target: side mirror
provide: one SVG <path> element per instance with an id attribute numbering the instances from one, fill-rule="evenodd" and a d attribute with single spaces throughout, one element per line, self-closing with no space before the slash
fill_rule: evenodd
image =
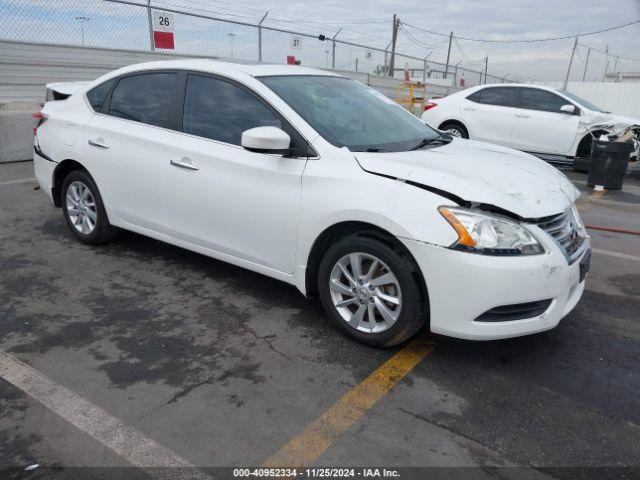
<path id="1" fill-rule="evenodd" d="M 277 127 L 269 126 L 263 126 L 250 129 L 243 132 L 241 138 L 241 146 L 251 151 L 262 153 L 278 153 L 285 152 L 289 149 L 291 141 L 290 136 L 285 132 Z"/>
<path id="2" fill-rule="evenodd" d="M 574 105 L 572 104 L 565 104 L 560 107 L 560 111 L 563 113 L 571 114 L 575 114 L 576 109 Z"/>

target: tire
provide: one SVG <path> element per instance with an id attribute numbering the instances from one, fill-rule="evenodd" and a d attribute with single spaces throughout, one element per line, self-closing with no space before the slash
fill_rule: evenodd
<path id="1" fill-rule="evenodd" d="M 95 245 L 110 241 L 117 235 L 118 229 L 110 224 L 97 186 L 89 174 L 80 170 L 76 170 L 69 173 L 65 178 L 62 184 L 60 201 L 65 219 L 72 233 L 83 243 Z"/>
<path id="2" fill-rule="evenodd" d="M 420 279 L 419 269 L 408 253 L 399 248 L 391 248 L 381 241 L 371 238 L 354 235 L 345 238 L 332 245 L 321 260 L 318 272 L 318 291 L 324 309 L 339 329 L 349 337 L 361 343 L 375 347 L 388 347 L 400 344 L 412 336 L 428 323 L 427 295 Z M 361 285 L 357 284 L 353 267 L 355 258 L 360 258 L 362 278 L 371 277 Z M 385 273 L 391 273 L 396 282 L 382 283 L 385 279 L 392 279 Z M 369 271 L 377 259 L 375 271 Z M 340 265 L 349 273 L 351 278 L 347 277 Z M 389 313 L 396 318 L 389 321 Z M 374 324 L 370 321 L 373 310 Z M 358 311 L 362 311 L 362 317 L 358 316 Z M 391 303 L 386 299 L 395 299 Z M 384 300 L 378 295 L 384 295 Z"/>
<path id="3" fill-rule="evenodd" d="M 459 123 L 454 122 L 450 122 L 442 125 L 439 129 L 440 130 L 448 132 L 455 136 L 462 138 L 468 139 L 469 135 L 467 129 Z"/>

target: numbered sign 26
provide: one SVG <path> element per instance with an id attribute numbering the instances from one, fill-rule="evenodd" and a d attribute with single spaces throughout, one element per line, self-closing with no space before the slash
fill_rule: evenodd
<path id="1" fill-rule="evenodd" d="M 156 10 L 152 12 L 153 35 L 155 48 L 168 49 L 174 49 L 174 36 L 173 32 L 174 18 L 173 14 Z"/>

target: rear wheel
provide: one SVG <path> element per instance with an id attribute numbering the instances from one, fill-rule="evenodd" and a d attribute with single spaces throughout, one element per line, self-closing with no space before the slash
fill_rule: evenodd
<path id="1" fill-rule="evenodd" d="M 77 170 L 69 173 L 63 182 L 61 190 L 61 203 L 65 219 L 72 233 L 81 241 L 88 244 L 98 244 L 106 242 L 114 238 L 117 233 L 117 228 L 112 226 L 108 220 L 101 197 L 93 179 L 86 172 Z"/>
<path id="2" fill-rule="evenodd" d="M 440 128 L 440 130 L 445 131 L 457 137 L 468 139 L 469 137 L 468 132 L 465 127 L 460 124 L 456 122 L 450 122 L 443 124 Z"/>
<path id="3" fill-rule="evenodd" d="M 331 246 L 321 261 L 318 277 L 320 298 L 326 311 L 338 327 L 350 337 L 369 346 L 382 347 L 397 345 L 415 334 L 426 322 L 426 308 L 424 299 L 426 295 L 418 281 L 418 267 L 410 256 L 399 249 L 394 249 L 375 239 L 354 236 L 350 236 Z"/>

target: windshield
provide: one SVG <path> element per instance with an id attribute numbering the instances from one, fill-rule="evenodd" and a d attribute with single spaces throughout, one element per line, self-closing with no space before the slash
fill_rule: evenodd
<path id="1" fill-rule="evenodd" d="M 559 89 L 558 92 L 559 92 L 570 99 L 580 104 L 590 110 L 591 110 L 603 113 L 609 113 L 601 108 L 586 100 L 570 92 L 563 89 Z"/>
<path id="2" fill-rule="evenodd" d="M 429 140 L 433 140 L 434 145 L 438 145 L 438 139 L 445 139 L 442 135 L 422 122 L 406 110 L 380 93 L 358 82 L 341 77 L 319 76 L 289 76 L 263 77 L 259 79 L 278 95 L 323 137 L 332 144 L 339 147 L 345 146 L 352 151 L 404 151 L 429 145 Z"/>

